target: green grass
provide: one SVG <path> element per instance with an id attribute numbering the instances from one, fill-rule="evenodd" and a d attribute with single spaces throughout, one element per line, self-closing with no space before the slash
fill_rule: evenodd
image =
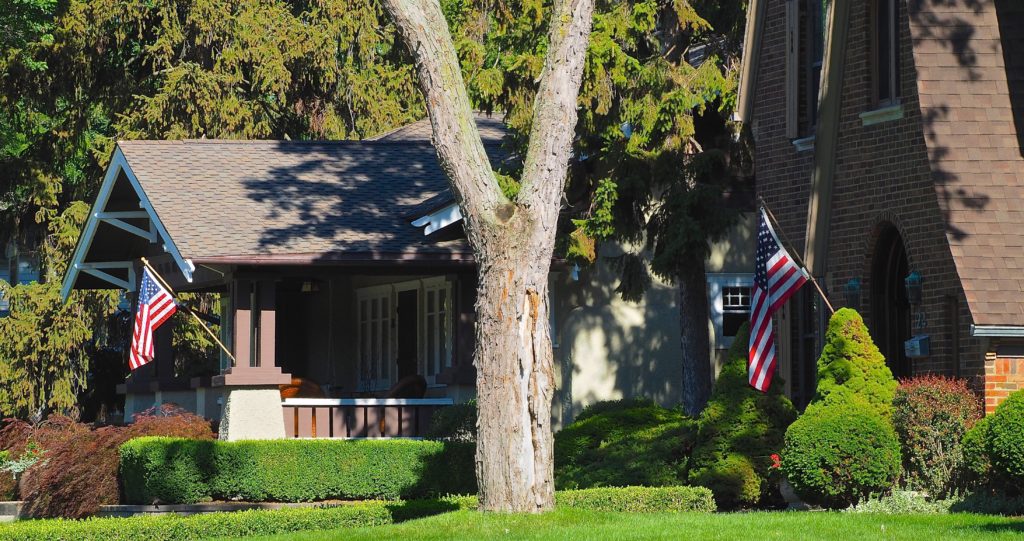
<path id="1" fill-rule="evenodd" d="M 314 532 L 250 539 L 312 541 L 383 539 L 421 540 L 478 539 L 583 540 L 606 539 L 617 541 L 641 539 L 759 540 L 838 539 L 880 539 L 926 541 L 969 539 L 1020 539 L 1024 531 L 1024 519 L 964 514 L 900 516 L 818 512 L 769 512 L 702 514 L 648 514 L 598 513 L 568 509 L 560 509 L 551 513 L 538 516 L 482 514 L 474 511 L 458 511 L 386 526 Z"/>

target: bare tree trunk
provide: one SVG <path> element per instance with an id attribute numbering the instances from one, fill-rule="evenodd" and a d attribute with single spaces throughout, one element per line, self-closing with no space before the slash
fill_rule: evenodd
<path id="1" fill-rule="evenodd" d="M 552 434 L 550 426 L 553 389 L 553 357 L 548 326 L 548 272 L 553 251 L 558 215 L 576 123 L 576 104 L 589 36 L 594 0 L 554 0 L 548 51 L 534 106 L 533 124 L 519 193 L 515 201 L 506 199 L 492 171 L 478 133 L 451 36 L 437 0 L 383 0 L 416 62 L 417 73 L 432 125 L 434 146 L 461 208 L 466 232 L 479 266 L 475 360 L 479 414 L 476 465 L 481 510 L 537 513 L 554 507 Z"/>
<path id="2" fill-rule="evenodd" d="M 684 411 L 691 416 L 698 416 L 709 400 L 712 386 L 708 327 L 709 307 L 704 262 L 700 259 L 695 259 L 686 268 L 682 269 L 677 278 L 679 292 L 680 342 L 682 354 L 682 386 Z"/>

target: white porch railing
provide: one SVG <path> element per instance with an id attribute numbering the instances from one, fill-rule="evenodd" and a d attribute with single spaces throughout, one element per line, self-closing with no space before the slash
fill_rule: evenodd
<path id="1" fill-rule="evenodd" d="M 413 399 L 377 398 L 335 399 L 303 398 L 289 398 L 282 401 L 286 436 L 290 438 L 415 438 L 424 437 L 432 415 L 437 409 L 453 405 L 454 401 L 450 398 Z"/>

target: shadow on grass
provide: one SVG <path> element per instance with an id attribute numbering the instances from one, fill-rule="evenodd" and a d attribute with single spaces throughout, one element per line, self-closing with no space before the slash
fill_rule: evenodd
<path id="1" fill-rule="evenodd" d="M 472 496 L 458 496 L 439 499 L 400 501 L 385 504 L 391 515 L 394 523 L 398 523 L 466 509 L 476 509 L 476 498 Z"/>

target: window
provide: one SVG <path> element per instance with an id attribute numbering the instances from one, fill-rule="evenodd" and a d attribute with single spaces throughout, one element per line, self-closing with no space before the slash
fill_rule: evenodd
<path id="1" fill-rule="evenodd" d="M 805 46 L 806 68 L 806 90 L 805 103 L 807 124 L 805 132 L 808 136 L 814 133 L 817 119 L 818 107 L 818 100 L 823 62 L 825 23 L 824 13 L 826 0 L 806 0 L 805 14 L 808 40 Z"/>
<path id="2" fill-rule="evenodd" d="M 710 312 L 715 334 L 715 340 L 713 345 L 715 349 L 725 349 L 729 348 L 740 326 L 749 319 L 751 292 L 753 277 L 748 274 L 708 274 L 708 288 Z"/>
<path id="3" fill-rule="evenodd" d="M 423 339 L 420 343 L 424 344 L 424 358 L 423 374 L 428 383 L 435 383 L 437 375 L 443 370 L 452 366 L 451 315 L 451 284 L 442 278 L 437 278 L 424 281 Z"/>
<path id="4" fill-rule="evenodd" d="M 899 46 L 900 40 L 900 14 L 899 10 L 900 0 L 875 0 L 873 12 L 873 50 L 874 104 L 880 107 L 898 104 L 900 88 L 899 82 L 900 64 Z"/>
<path id="5" fill-rule="evenodd" d="M 824 15 L 828 0 L 787 0 L 785 6 L 785 18 L 786 28 L 785 41 L 786 51 L 785 64 L 786 86 L 786 134 L 789 139 L 809 139 L 814 135 L 817 118 L 818 98 L 823 62 L 825 23 Z"/>
<path id="6" fill-rule="evenodd" d="M 23 253 L 19 255 L 15 255 L 10 258 L 5 258 L 0 252 L 0 280 L 12 285 L 27 284 L 39 281 L 40 278 L 38 266 L 35 258 L 35 254 L 29 253 Z M 0 292 L 0 317 L 8 315 L 9 309 L 9 303 Z"/>
<path id="7" fill-rule="evenodd" d="M 358 348 L 360 391 L 374 391 L 387 389 L 392 384 L 391 369 L 393 362 L 391 333 L 392 305 L 392 287 L 391 285 L 360 289 L 357 294 L 357 325 L 359 338 Z"/>
<path id="8" fill-rule="evenodd" d="M 728 286 L 722 288 L 723 320 L 722 319 L 723 336 L 734 337 L 743 323 L 750 319 L 751 286 Z"/>

